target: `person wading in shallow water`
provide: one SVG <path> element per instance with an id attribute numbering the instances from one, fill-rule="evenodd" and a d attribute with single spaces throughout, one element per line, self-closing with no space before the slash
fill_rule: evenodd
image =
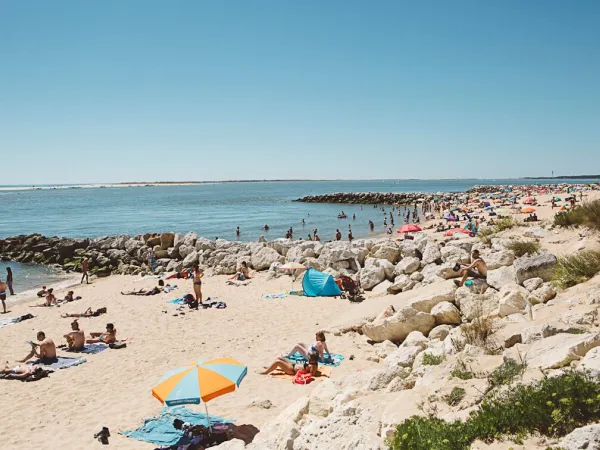
<path id="1" fill-rule="evenodd" d="M 8 287 L 10 294 L 11 295 L 15 295 L 13 288 L 13 276 L 12 269 L 9 267 L 6 268 L 7 274 L 6 283 Z"/>

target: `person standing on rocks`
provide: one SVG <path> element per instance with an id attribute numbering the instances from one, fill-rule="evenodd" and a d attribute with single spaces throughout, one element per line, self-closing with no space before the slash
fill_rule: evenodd
<path id="1" fill-rule="evenodd" d="M 84 279 L 86 280 L 86 284 L 89 284 L 89 276 L 88 274 L 89 266 L 87 258 L 84 258 L 82 261 L 82 276 L 80 284 L 83 283 Z"/>
<path id="2" fill-rule="evenodd" d="M 10 294 L 11 295 L 15 295 L 13 288 L 13 276 L 12 269 L 9 267 L 6 268 L 7 274 L 6 283 L 8 287 Z"/>
<path id="3" fill-rule="evenodd" d="M 154 273 L 154 271 L 156 267 L 155 253 L 151 245 L 149 243 L 148 260 L 148 267 L 151 273 Z"/>

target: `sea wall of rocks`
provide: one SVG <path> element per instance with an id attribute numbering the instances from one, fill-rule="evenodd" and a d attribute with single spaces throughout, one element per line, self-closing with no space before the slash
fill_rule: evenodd
<path id="1" fill-rule="evenodd" d="M 353 192 L 341 193 L 335 193 L 307 196 L 294 200 L 298 202 L 315 203 L 330 203 L 351 204 L 392 205 L 413 204 L 417 202 L 427 201 L 431 201 L 436 197 L 443 200 L 449 201 L 454 199 L 460 194 L 452 193 L 438 193 L 434 194 L 416 193 L 388 193 L 374 192 L 352 193 Z"/>

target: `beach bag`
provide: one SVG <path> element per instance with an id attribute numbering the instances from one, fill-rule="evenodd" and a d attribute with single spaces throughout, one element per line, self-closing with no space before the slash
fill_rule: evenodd
<path id="1" fill-rule="evenodd" d="M 114 349 L 120 349 L 128 347 L 126 346 L 128 345 L 124 342 L 117 342 L 109 344 L 109 348 Z"/>
<path id="2" fill-rule="evenodd" d="M 305 385 L 309 384 L 313 380 L 313 376 L 309 373 L 302 370 L 301 370 L 296 373 L 296 376 L 293 381 L 294 384 Z"/>

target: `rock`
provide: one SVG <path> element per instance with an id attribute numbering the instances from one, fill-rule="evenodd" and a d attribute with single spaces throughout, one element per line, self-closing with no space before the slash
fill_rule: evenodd
<path id="1" fill-rule="evenodd" d="M 562 450 L 600 450 L 600 424 L 592 424 L 576 429 L 564 437 L 560 442 L 558 447 Z"/>
<path id="2" fill-rule="evenodd" d="M 593 333 L 577 334 L 566 334 L 562 333 L 543 339 L 539 340 L 530 345 L 522 344 L 518 344 L 511 348 L 505 350 L 503 357 L 514 359 L 518 361 L 522 358 L 526 358 L 528 369 L 533 369 L 537 368 L 546 369 L 556 369 L 567 366 L 573 361 L 581 359 L 593 348 L 600 346 L 600 334 Z"/>
<path id="3" fill-rule="evenodd" d="M 168 259 L 168 251 L 166 250 L 159 250 L 154 252 L 157 259 Z"/>
<path id="4" fill-rule="evenodd" d="M 415 272 L 419 269 L 420 265 L 420 260 L 415 257 L 408 256 L 402 259 L 395 267 L 395 274 L 398 275 L 405 274 L 409 275 Z"/>
<path id="5" fill-rule="evenodd" d="M 549 232 L 538 226 L 534 227 L 530 227 L 525 230 L 523 234 L 524 237 L 540 239 L 548 236 Z"/>
<path id="6" fill-rule="evenodd" d="M 422 273 L 419 272 L 415 272 L 410 275 L 410 278 L 412 281 L 419 282 L 423 281 L 424 277 Z"/>
<path id="7" fill-rule="evenodd" d="M 216 446 L 211 447 L 212 450 L 245 450 L 246 446 L 244 441 L 240 439 L 234 438 L 232 439 L 224 442 Z"/>
<path id="8" fill-rule="evenodd" d="M 386 241 L 379 244 L 374 245 L 371 250 L 372 257 L 379 259 L 387 259 L 390 263 L 395 264 L 400 260 L 401 252 L 400 248 L 392 241 Z"/>
<path id="9" fill-rule="evenodd" d="M 452 266 L 458 262 L 465 263 L 469 262 L 469 253 L 459 247 L 452 245 L 446 245 L 440 248 L 442 260 L 445 263 L 450 263 Z"/>
<path id="10" fill-rule="evenodd" d="M 596 347 L 587 352 L 582 360 L 578 368 L 583 370 L 590 371 L 592 375 L 596 377 L 600 376 L 600 347 Z"/>
<path id="11" fill-rule="evenodd" d="M 432 242 L 428 242 L 423 252 L 422 263 L 425 265 L 437 262 L 442 260 L 442 255 L 439 247 L 436 243 Z"/>
<path id="12" fill-rule="evenodd" d="M 528 298 L 529 302 L 533 305 L 537 304 L 544 303 L 555 298 L 557 294 L 556 290 L 551 283 L 544 283 L 543 285 L 529 294 Z"/>
<path id="13" fill-rule="evenodd" d="M 415 257 L 419 259 L 420 259 L 422 255 L 420 251 L 418 250 L 417 246 L 414 242 L 410 240 L 406 240 L 402 242 L 401 247 L 401 253 L 404 258 L 409 257 Z"/>
<path id="14" fill-rule="evenodd" d="M 275 250 L 269 247 L 263 247 L 257 252 L 252 254 L 251 258 L 251 262 L 252 266 L 255 270 L 264 270 L 269 269 L 272 263 L 277 262 L 283 262 L 284 258 Z"/>
<path id="15" fill-rule="evenodd" d="M 289 450 L 293 449 L 294 441 L 300 434 L 300 427 L 299 423 L 305 416 L 308 412 L 309 406 L 309 397 L 301 397 L 289 406 L 278 416 L 261 427 L 261 432 L 257 434 L 251 444 L 246 447 L 247 450 L 281 449 Z"/>
<path id="16" fill-rule="evenodd" d="M 166 268 L 166 272 L 181 272 L 184 268 L 182 263 L 174 260 L 172 260 L 167 264 Z"/>
<path id="17" fill-rule="evenodd" d="M 484 259 L 489 270 L 493 270 L 497 269 L 501 267 L 508 266 L 512 265 L 515 259 L 515 256 L 513 252 L 508 250 L 500 250 L 491 253 L 487 255 Z"/>
<path id="18" fill-rule="evenodd" d="M 375 350 L 377 357 L 381 359 L 385 359 L 387 356 L 398 348 L 395 344 L 390 341 L 385 341 L 383 342 L 374 344 L 373 347 Z"/>
<path id="19" fill-rule="evenodd" d="M 429 313 L 436 304 L 446 301 L 450 302 L 454 301 L 456 289 L 457 289 L 456 285 L 450 281 L 446 281 L 439 284 L 439 288 L 432 292 L 418 296 L 410 301 L 409 305 L 416 310 Z"/>
<path id="20" fill-rule="evenodd" d="M 189 268 L 193 266 L 194 264 L 198 263 L 198 260 L 199 256 L 197 251 L 193 250 L 192 252 L 187 255 L 184 259 L 182 264 L 185 268 Z"/>
<path id="21" fill-rule="evenodd" d="M 543 284 L 543 280 L 541 278 L 535 277 L 537 278 L 531 278 L 527 280 L 524 281 L 523 286 L 530 292 L 531 292 L 537 289 Z"/>
<path id="22" fill-rule="evenodd" d="M 384 361 L 385 365 L 390 368 L 400 367 L 407 368 L 411 368 L 417 355 L 424 350 L 421 346 L 401 346 L 389 355 Z"/>
<path id="23" fill-rule="evenodd" d="M 189 247 L 194 247 L 198 238 L 198 235 L 194 232 L 190 232 L 185 235 L 183 240 L 183 244 Z"/>
<path id="24" fill-rule="evenodd" d="M 463 316 L 468 320 L 472 320 L 481 317 L 498 314 L 499 298 L 496 292 L 497 291 L 489 290 L 482 294 L 476 294 L 470 293 L 464 297 L 457 298 L 456 302 Z"/>
<path id="25" fill-rule="evenodd" d="M 438 274 L 440 271 L 440 266 L 434 263 L 432 263 L 423 267 L 421 273 L 423 277 L 423 284 L 429 284 L 444 281 Z"/>
<path id="26" fill-rule="evenodd" d="M 384 389 L 395 379 L 400 378 L 405 379 L 410 373 L 410 367 L 403 367 L 399 365 L 395 365 L 389 364 L 378 370 L 374 371 L 370 377 L 367 385 L 367 389 L 373 391 L 378 391 Z"/>
<path id="27" fill-rule="evenodd" d="M 401 347 L 420 347 L 423 351 L 428 347 L 429 343 L 429 339 L 423 335 L 420 331 L 411 331 L 401 345 Z"/>
<path id="28" fill-rule="evenodd" d="M 362 288 L 369 291 L 371 289 L 388 277 L 388 272 L 390 277 L 393 273 L 394 267 L 390 262 L 384 259 L 367 258 L 365 261 L 365 266 L 361 269 L 359 277 Z"/>
<path id="29" fill-rule="evenodd" d="M 392 286 L 392 282 L 387 280 L 384 280 L 370 291 L 375 295 L 373 296 L 378 296 L 387 295 L 388 291 L 391 287 Z"/>
<path id="30" fill-rule="evenodd" d="M 404 289 L 411 281 L 409 277 L 404 274 L 396 276 L 393 283 L 390 283 L 389 287 L 387 287 L 387 292 L 391 294 L 396 294 L 404 290 Z M 376 287 L 379 288 L 379 286 Z"/>
<path id="31" fill-rule="evenodd" d="M 196 239 L 195 243 L 195 247 L 197 251 L 212 251 L 216 249 L 216 242 L 206 238 L 200 237 Z"/>
<path id="32" fill-rule="evenodd" d="M 530 344 L 541 339 L 547 338 L 562 333 L 581 334 L 583 330 L 582 328 L 569 325 L 559 321 L 547 323 L 540 325 L 536 325 L 528 327 L 522 330 L 521 335 L 521 342 L 524 344 Z"/>
<path id="33" fill-rule="evenodd" d="M 173 247 L 174 245 L 174 240 L 175 236 L 174 233 L 162 233 L 160 236 L 160 242 L 161 248 L 166 251 L 169 247 Z"/>
<path id="34" fill-rule="evenodd" d="M 268 247 L 273 249 L 282 256 L 286 256 L 288 251 L 294 246 L 294 242 L 290 239 L 281 238 L 273 240 L 267 243 Z"/>
<path id="35" fill-rule="evenodd" d="M 498 290 L 502 289 L 503 286 L 507 285 L 514 284 L 516 279 L 516 273 L 514 267 L 510 266 L 508 267 L 503 267 L 493 270 L 488 271 L 488 273 L 486 281 L 488 285 Z"/>
<path id="36" fill-rule="evenodd" d="M 455 271 L 454 268 L 455 264 L 449 261 L 437 267 L 437 271 L 435 272 L 436 276 L 446 280 L 460 277 L 460 272 Z"/>
<path id="37" fill-rule="evenodd" d="M 419 331 L 426 335 L 433 329 L 435 322 L 434 317 L 427 313 L 422 312 L 407 306 L 396 312 L 389 317 L 377 318 L 372 322 L 365 324 L 362 329 L 364 334 L 373 341 L 380 342 L 387 340 L 394 342 L 400 342 L 404 340 L 411 331 Z"/>
<path id="38" fill-rule="evenodd" d="M 516 271 L 516 280 L 518 284 L 522 284 L 527 280 L 531 278 L 541 278 L 545 281 L 550 281 L 553 275 L 553 271 L 557 261 L 557 258 L 553 255 L 549 253 L 542 253 L 544 254 L 532 255 L 527 255 L 517 259 L 514 264 L 514 267 Z"/>
<path id="39" fill-rule="evenodd" d="M 512 314 L 521 314 L 527 311 L 527 301 L 528 293 L 526 289 L 520 286 L 514 284 L 505 286 L 500 290 L 499 311 L 499 317 L 505 317 Z"/>
<path id="40" fill-rule="evenodd" d="M 309 409 L 308 413 L 311 415 L 325 417 L 333 411 L 332 401 L 340 392 L 340 390 L 334 381 L 330 379 L 328 379 L 317 385 L 310 395 L 309 405 Z"/>
<path id="41" fill-rule="evenodd" d="M 179 246 L 178 252 L 180 256 L 180 257 L 185 259 L 188 255 L 195 251 L 194 247 L 183 244 Z"/>
<path id="42" fill-rule="evenodd" d="M 440 325 L 444 324 L 451 325 L 457 325 L 461 323 L 461 319 L 460 312 L 452 303 L 448 302 L 441 302 L 434 306 L 431 311 L 431 314 L 435 317 L 436 325 Z"/>
<path id="43" fill-rule="evenodd" d="M 429 339 L 433 341 L 433 340 L 437 340 L 444 341 L 452 329 L 452 325 L 439 325 L 434 328 L 433 328 L 429 334 Z"/>

